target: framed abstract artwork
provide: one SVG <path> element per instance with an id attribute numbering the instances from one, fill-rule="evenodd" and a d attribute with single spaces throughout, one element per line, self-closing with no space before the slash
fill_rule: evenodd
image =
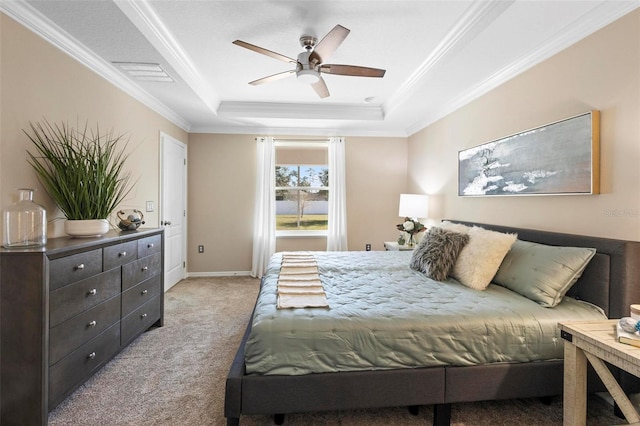
<path id="1" fill-rule="evenodd" d="M 458 152 L 458 196 L 524 195 L 599 194 L 599 111 L 590 111 L 579 115 L 528 130 L 463 150 Z"/>

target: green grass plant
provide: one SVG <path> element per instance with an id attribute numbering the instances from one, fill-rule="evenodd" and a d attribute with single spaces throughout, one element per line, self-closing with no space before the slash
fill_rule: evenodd
<path id="1" fill-rule="evenodd" d="M 294 215 L 276 215 L 276 230 L 328 230 L 328 215 L 324 214 L 318 215 L 303 215 L 300 222 L 300 227 L 298 227 L 297 219 L 297 215 L 293 214 Z"/>
<path id="2" fill-rule="evenodd" d="M 128 156 L 125 152 L 127 142 L 122 135 L 116 136 L 111 132 L 101 134 L 98 126 L 90 132 L 87 125 L 82 128 L 76 129 L 63 122 L 62 124 L 50 124 L 46 119 L 43 123 L 30 123 L 31 133 L 24 131 L 35 146 L 35 153 L 28 151 L 28 161 L 35 170 L 42 185 L 67 218 L 71 220 L 106 219 L 124 199 L 132 189 L 131 172 L 124 172 L 124 165 Z"/>

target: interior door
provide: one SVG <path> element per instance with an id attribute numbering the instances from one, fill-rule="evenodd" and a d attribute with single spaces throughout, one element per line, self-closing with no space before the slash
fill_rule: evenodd
<path id="1" fill-rule="evenodd" d="M 186 220 L 187 182 L 186 155 L 187 145 L 170 136 L 162 133 L 160 137 L 161 145 L 161 178 L 160 225 L 165 227 L 165 292 L 178 282 L 185 277 L 186 267 Z"/>

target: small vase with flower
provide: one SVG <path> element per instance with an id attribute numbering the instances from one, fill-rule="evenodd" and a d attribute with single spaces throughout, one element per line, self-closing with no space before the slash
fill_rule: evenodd
<path id="1" fill-rule="evenodd" d="M 406 241 L 406 246 L 413 247 L 416 243 L 415 238 L 415 234 L 426 230 L 426 227 L 416 219 L 412 219 L 406 216 L 403 223 L 396 225 L 397 229 L 404 232 L 409 235 Z"/>

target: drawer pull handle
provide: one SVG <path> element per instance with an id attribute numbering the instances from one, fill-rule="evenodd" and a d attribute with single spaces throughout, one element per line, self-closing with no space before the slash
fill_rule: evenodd
<path id="1" fill-rule="evenodd" d="M 145 265 L 142 269 L 142 271 L 147 271 L 148 269 L 147 265 L 146 267 Z"/>
<path id="2" fill-rule="evenodd" d="M 148 243 L 148 248 L 153 248 L 154 246 L 153 242 L 152 244 L 151 242 L 149 245 Z"/>
<path id="3" fill-rule="evenodd" d="M 74 267 L 76 268 L 73 269 L 78 270 L 82 270 L 86 267 L 85 266 L 84 264 L 80 264 Z"/>
<path id="4" fill-rule="evenodd" d="M 97 294 L 97 289 L 93 288 L 95 289 L 91 289 L 88 293 L 88 295 L 93 296 Z"/>
<path id="5" fill-rule="evenodd" d="M 120 257 L 124 257 L 128 254 L 126 253 L 128 252 L 124 251 L 120 253 L 119 254 Z"/>
<path id="6" fill-rule="evenodd" d="M 145 289 L 140 293 L 143 295 L 147 294 L 149 292 L 147 291 L 149 290 Z"/>
<path id="7" fill-rule="evenodd" d="M 96 357 L 96 353 L 94 352 L 93 352 L 87 355 L 88 360 L 89 359 L 94 359 Z"/>
<path id="8" fill-rule="evenodd" d="M 98 323 L 94 320 L 93 320 L 86 325 L 89 327 L 95 327 L 97 324 Z"/>
<path id="9" fill-rule="evenodd" d="M 142 320 L 143 319 L 147 317 L 147 313 L 145 313 L 141 315 Z"/>

